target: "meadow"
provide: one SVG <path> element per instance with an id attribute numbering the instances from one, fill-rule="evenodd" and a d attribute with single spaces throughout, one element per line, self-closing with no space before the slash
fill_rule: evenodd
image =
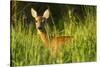
<path id="1" fill-rule="evenodd" d="M 73 63 L 88 62 L 95 62 L 96 60 L 96 16 L 95 9 L 92 7 L 85 7 L 86 14 L 85 19 L 86 20 L 82 21 L 81 20 L 77 22 L 75 19 L 75 17 L 77 16 L 73 15 L 73 11 L 70 11 L 67 17 L 66 15 L 64 18 L 68 18 L 68 21 L 61 19 L 60 20 L 58 26 L 57 26 L 58 28 L 56 28 L 56 24 L 52 25 L 53 26 L 53 30 L 50 30 L 50 27 L 48 23 L 46 26 L 46 31 L 48 32 L 48 36 L 59 36 L 63 35 L 67 36 L 70 35 L 74 36 L 74 42 L 66 46 L 61 46 L 61 48 L 59 50 L 59 55 L 56 57 L 55 58 L 50 55 L 50 51 L 49 48 L 46 48 L 40 38 L 35 27 L 34 26 L 36 25 L 31 24 L 27 27 L 23 21 L 23 17 L 19 17 L 19 19 L 17 21 L 15 26 L 11 25 L 10 31 L 11 31 L 11 62 L 11 66 L 21 66 L 36 65 L 53 64 Z M 59 28 L 63 28 L 60 31 Z M 53 23 L 53 22 L 54 21 L 50 22 Z M 52 17 L 51 19 L 53 19 Z"/>

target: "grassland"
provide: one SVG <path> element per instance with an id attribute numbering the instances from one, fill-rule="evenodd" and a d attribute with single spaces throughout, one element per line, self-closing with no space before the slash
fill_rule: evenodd
<path id="1" fill-rule="evenodd" d="M 72 15 L 72 11 L 69 15 L 72 17 L 69 17 L 69 20 L 70 21 L 65 21 L 62 19 L 60 19 L 59 24 L 59 28 L 56 28 L 56 30 L 54 24 L 54 30 L 51 31 L 49 26 L 46 27 L 49 27 L 47 31 L 51 35 L 57 36 L 64 35 L 70 35 L 74 36 L 74 40 L 72 44 L 68 46 L 62 46 L 59 50 L 59 56 L 58 56 L 55 58 L 53 58 L 50 54 L 50 53 L 49 49 L 44 47 L 44 45 L 39 37 L 39 36 L 36 31 L 36 28 L 33 27 L 33 24 L 29 24 L 29 26 L 28 28 L 24 26 L 23 19 L 21 18 L 16 22 L 16 26 L 11 25 L 11 65 L 13 66 L 32 65 L 36 65 L 41 64 L 39 65 L 46 64 L 56 64 L 69 63 L 86 62 L 91 62 L 96 61 L 96 16 L 93 8 L 86 8 L 86 12 L 87 14 L 85 21 L 84 19 L 84 23 L 81 21 L 78 22 L 78 24 L 76 20 L 75 22 L 75 17 L 76 16 Z M 63 30 L 62 32 L 58 30 L 60 28 L 61 24 L 63 24 Z M 68 18 L 68 17 L 66 17 L 64 18 Z M 51 32 L 53 33 L 50 33 Z"/>

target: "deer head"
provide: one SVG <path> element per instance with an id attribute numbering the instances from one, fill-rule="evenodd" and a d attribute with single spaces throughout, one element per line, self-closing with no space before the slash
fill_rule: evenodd
<path id="1" fill-rule="evenodd" d="M 49 9 L 46 9 L 43 15 L 44 16 L 38 16 L 36 11 L 32 8 L 31 9 L 31 13 L 33 17 L 34 19 L 35 17 L 35 21 L 36 27 L 39 31 L 44 32 L 45 30 L 44 26 L 46 21 L 49 17 Z"/>

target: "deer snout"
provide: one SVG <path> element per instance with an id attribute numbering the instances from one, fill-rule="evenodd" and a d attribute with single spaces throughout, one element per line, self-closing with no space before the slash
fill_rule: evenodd
<path id="1" fill-rule="evenodd" d="M 41 25 L 40 27 L 39 25 L 38 29 L 42 29 Z"/>

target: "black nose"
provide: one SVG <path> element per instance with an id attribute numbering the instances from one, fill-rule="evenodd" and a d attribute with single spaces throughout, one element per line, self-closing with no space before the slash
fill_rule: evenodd
<path id="1" fill-rule="evenodd" d="M 42 29 L 41 25 L 39 28 L 38 26 L 38 29 Z"/>

